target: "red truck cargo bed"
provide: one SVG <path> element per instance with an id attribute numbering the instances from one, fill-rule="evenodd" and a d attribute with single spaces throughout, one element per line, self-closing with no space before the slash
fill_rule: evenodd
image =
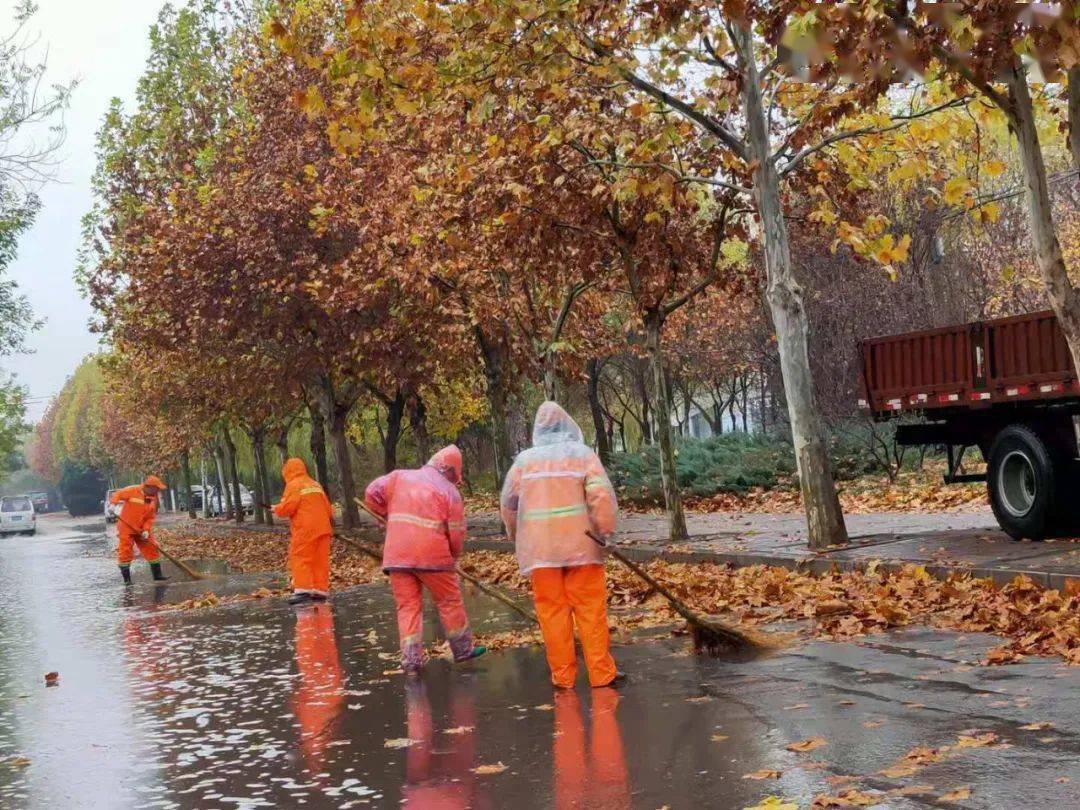
<path id="1" fill-rule="evenodd" d="M 1045 311 L 1018 316 L 977 322 L 956 326 L 871 339 L 861 342 L 862 399 L 859 406 L 878 414 L 950 408 L 978 408 L 999 402 L 1075 398 L 1080 394 L 1080 385 L 1066 343 L 1053 312 Z"/>

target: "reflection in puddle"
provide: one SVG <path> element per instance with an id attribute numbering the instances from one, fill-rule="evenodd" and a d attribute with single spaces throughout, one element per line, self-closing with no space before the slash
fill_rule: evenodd
<path id="1" fill-rule="evenodd" d="M 343 677 L 335 634 L 332 607 L 326 603 L 306 607 L 298 611 L 295 629 L 295 655 L 300 678 L 292 697 L 292 709 L 300 725 L 300 740 L 306 766 L 310 774 L 320 774 L 324 769 L 327 747 L 334 741 L 344 705 Z"/>
<path id="2" fill-rule="evenodd" d="M 555 697 L 554 764 L 557 808 L 622 808 L 630 806 L 630 792 L 624 751 L 617 713 L 620 696 L 616 690 L 609 688 L 591 689 L 592 708 L 589 733 L 587 737 L 580 698 L 574 690 L 560 690 Z"/>
<path id="3" fill-rule="evenodd" d="M 478 795 L 479 788 L 472 770 L 476 765 L 476 712 L 471 683 L 455 683 L 451 686 L 449 711 L 443 714 L 448 723 L 436 732 L 431 704 L 424 683 L 416 680 L 408 683 L 406 689 L 407 730 L 411 742 L 406 757 L 405 779 L 402 789 L 402 805 L 415 810 L 425 810 L 429 808 L 470 808 L 491 806 Z"/>

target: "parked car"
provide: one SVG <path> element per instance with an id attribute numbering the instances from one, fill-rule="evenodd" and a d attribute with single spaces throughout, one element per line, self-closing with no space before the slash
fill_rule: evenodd
<path id="1" fill-rule="evenodd" d="M 106 493 L 103 506 L 105 519 L 107 523 L 113 523 L 118 521 L 120 512 L 121 506 L 112 504 L 111 499 L 117 489 L 109 489 Z"/>
<path id="2" fill-rule="evenodd" d="M 225 514 L 225 508 L 228 499 L 222 497 L 217 486 L 207 486 L 206 496 L 209 500 L 209 515 L 218 516 Z M 246 515 L 254 515 L 254 497 L 247 487 L 241 484 L 240 489 L 241 504 Z M 192 499 L 196 510 L 202 512 L 204 494 L 202 485 L 194 485 L 191 487 L 192 493 Z"/>
<path id="3" fill-rule="evenodd" d="M 31 535 L 36 534 L 36 516 L 31 498 L 24 496 L 11 496 L 0 498 L 0 533 L 6 534 L 13 533 L 21 533 Z"/>
<path id="4" fill-rule="evenodd" d="M 49 493 L 44 491 L 30 492 L 28 496 L 31 500 L 36 514 L 44 514 L 50 512 L 50 502 Z"/>

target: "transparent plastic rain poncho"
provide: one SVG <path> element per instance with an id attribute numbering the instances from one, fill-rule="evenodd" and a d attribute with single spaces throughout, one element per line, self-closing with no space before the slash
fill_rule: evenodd
<path id="1" fill-rule="evenodd" d="M 586 533 L 590 532 L 605 540 L 616 531 L 617 504 L 613 487 L 595 452 L 584 443 L 581 430 L 572 418 L 555 402 L 546 402 L 538 409 L 533 430 L 533 447 L 522 452 L 517 458 L 507 476 L 502 492 L 501 509 L 508 536 L 515 542 L 517 558 L 523 575 L 537 568 L 568 567 L 603 563 L 602 548 Z"/>

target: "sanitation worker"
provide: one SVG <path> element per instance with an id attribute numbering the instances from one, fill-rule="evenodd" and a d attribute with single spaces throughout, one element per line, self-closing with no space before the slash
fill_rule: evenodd
<path id="1" fill-rule="evenodd" d="M 557 403 L 545 401 L 537 411 L 533 433 L 533 447 L 520 453 L 507 475 L 501 498 L 501 512 L 508 536 L 514 542 L 521 573 L 530 577 L 553 684 L 562 690 L 574 687 L 577 671 L 574 637 L 575 625 L 579 636 L 590 683 L 594 688 L 615 685 L 623 679 L 611 655 L 606 606 L 606 579 L 602 547 L 589 533 L 604 542 L 616 531 L 617 505 L 614 491 L 598 456 L 584 443 L 581 429 Z"/>
<path id="2" fill-rule="evenodd" d="M 435 603 L 455 661 L 460 662 L 480 656 L 486 651 L 484 647 L 475 646 L 461 594 L 455 562 L 462 552 L 466 531 L 463 500 L 456 486 L 461 482 L 462 458 L 460 450 L 452 445 L 437 452 L 424 467 L 414 470 L 397 470 L 372 482 L 365 492 L 365 503 L 369 510 L 387 521 L 382 564 L 389 576 L 396 605 L 403 667 L 407 673 L 417 673 L 423 666 L 422 593 L 427 588 Z"/>
<path id="3" fill-rule="evenodd" d="M 282 469 L 285 488 L 281 501 L 273 507 L 274 514 L 290 520 L 289 568 L 292 580 L 293 593 L 288 604 L 300 605 L 315 601 L 324 601 L 328 598 L 330 581 L 330 556 L 334 510 L 321 485 L 309 476 L 306 465 L 300 458 L 287 459 Z"/>
<path id="4" fill-rule="evenodd" d="M 149 475 L 141 485 L 130 486 L 116 491 L 110 499 L 113 505 L 123 504 L 118 519 L 118 541 L 117 556 L 120 569 L 125 584 L 131 584 L 130 568 L 136 546 L 141 556 L 149 563 L 154 580 L 161 581 L 168 579 L 162 572 L 159 550 L 153 535 L 153 525 L 157 514 L 159 493 L 167 487 L 158 476 Z"/>

